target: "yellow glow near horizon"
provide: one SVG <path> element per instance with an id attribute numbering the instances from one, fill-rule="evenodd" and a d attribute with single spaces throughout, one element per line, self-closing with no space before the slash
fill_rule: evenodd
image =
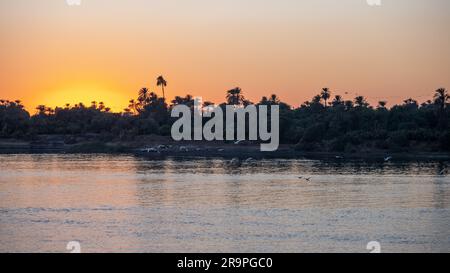
<path id="1" fill-rule="evenodd" d="M 48 92 L 48 94 L 44 97 L 32 98 L 31 102 L 25 105 L 35 105 L 43 104 L 52 107 L 60 106 L 61 107 L 68 103 L 72 106 L 81 102 L 86 106 L 90 106 L 92 101 L 96 101 L 97 103 L 102 102 L 114 112 L 118 112 L 123 111 L 124 100 L 126 103 L 129 99 L 125 94 L 114 90 L 99 86 L 93 85 L 79 85 L 62 88 L 59 88 Z M 28 109 L 32 106 L 28 106 L 27 109 Z"/>
<path id="2" fill-rule="evenodd" d="M 189 94 L 218 103 L 225 101 L 225 92 L 237 86 L 241 87 L 246 98 L 256 102 L 262 97 L 275 93 L 284 101 L 296 107 L 310 99 L 324 87 L 330 88 L 333 96 L 338 93 L 351 100 L 356 94 L 363 95 L 374 105 L 379 100 L 386 100 L 392 105 L 410 97 L 423 101 L 432 97 L 434 90 L 440 87 L 450 88 L 450 16 L 450 0 L 384 0 L 381 7 L 370 7 L 365 0 L 280 0 L 276 1 L 256 0 L 154 0 L 150 1 L 134 0 L 83 0 L 81 6 L 68 6 L 64 0 L 52 1 L 26 0 L 0 0 L 0 98 L 12 100 L 21 99 L 31 113 L 37 105 L 60 106 L 82 102 L 88 106 L 92 100 L 102 101 L 114 111 L 122 111 L 142 86 L 162 95 L 156 84 L 156 76 L 163 75 L 168 82 L 166 96 L 169 102 L 175 95 L 183 96 Z"/>

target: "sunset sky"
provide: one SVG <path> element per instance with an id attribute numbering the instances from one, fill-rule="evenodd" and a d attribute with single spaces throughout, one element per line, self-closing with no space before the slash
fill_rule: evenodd
<path id="1" fill-rule="evenodd" d="M 450 88 L 450 0 L 383 0 L 380 7 L 369 6 L 365 0 L 92 0 L 82 0 L 81 6 L 68 6 L 65 0 L 0 0 L 0 99 L 20 99 L 32 113 L 38 104 L 52 106 L 102 100 L 115 111 L 121 111 L 143 86 L 162 94 L 156 86 L 156 77 L 162 74 L 168 82 L 166 92 L 167 98 L 188 93 L 216 102 L 223 102 L 226 91 L 237 86 L 242 88 L 246 97 L 256 102 L 264 95 L 277 94 L 285 101 L 296 106 L 309 99 L 325 86 L 352 99 L 356 94 L 365 95 L 373 103 L 383 99 L 395 104 L 410 96 L 421 101 L 431 98 L 434 90 L 440 87 Z"/>

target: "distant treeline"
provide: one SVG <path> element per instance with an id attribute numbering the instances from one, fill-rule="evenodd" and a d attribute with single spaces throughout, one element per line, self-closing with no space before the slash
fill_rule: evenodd
<path id="1" fill-rule="evenodd" d="M 417 150 L 442 152 L 450 150 L 450 98 L 447 91 L 443 88 L 436 90 L 433 98 L 420 104 L 415 99 L 408 99 L 402 104 L 387 108 L 387 102 L 381 100 L 376 107 L 370 105 L 362 95 L 350 100 L 345 100 L 339 95 L 333 96 L 328 88 L 324 88 L 320 93 L 297 108 L 293 108 L 279 99 L 276 95 L 262 98 L 258 105 L 280 105 L 280 140 L 282 144 L 295 144 L 296 149 L 308 151 L 360 152 L 376 150 L 407 151 Z M 129 101 L 129 107 L 120 113 L 114 113 L 101 102 L 93 102 L 89 107 L 80 103 L 72 106 L 67 104 L 63 107 L 52 108 L 41 105 L 36 108 L 36 114 L 30 115 L 19 101 L 0 100 L 0 137 L 31 140 L 40 135 L 95 135 L 99 141 L 132 141 L 136 136 L 153 134 L 170 137 L 171 124 L 176 120 L 170 117 L 171 107 L 181 104 L 193 107 L 194 101 L 193 96 L 177 97 L 168 105 L 164 97 L 160 97 L 146 88 L 142 88 L 137 98 Z M 254 103 L 244 98 L 240 87 L 227 91 L 226 102 L 220 105 L 246 105 Z M 159 79 L 163 89 L 167 82 Z M 213 105 L 213 102 L 204 102 L 204 105 Z"/>

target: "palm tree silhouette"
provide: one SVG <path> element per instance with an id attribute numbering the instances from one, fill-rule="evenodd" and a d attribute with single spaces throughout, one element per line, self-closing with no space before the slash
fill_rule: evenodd
<path id="1" fill-rule="evenodd" d="M 99 107 L 97 108 L 101 111 L 103 111 L 105 109 L 105 105 L 104 102 L 99 102 Z"/>
<path id="2" fill-rule="evenodd" d="M 378 104 L 377 108 L 380 109 L 386 109 L 387 102 L 385 101 L 379 101 Z"/>
<path id="3" fill-rule="evenodd" d="M 327 107 L 327 101 L 330 97 L 331 95 L 329 89 L 330 88 L 323 88 L 321 94 L 321 98 L 324 100 L 324 104 L 325 108 Z"/>
<path id="4" fill-rule="evenodd" d="M 36 107 L 36 111 L 37 110 L 39 115 L 45 115 L 45 114 L 47 107 L 44 105 L 39 105 Z"/>
<path id="5" fill-rule="evenodd" d="M 157 86 L 161 86 L 163 95 L 163 99 L 165 100 L 165 93 L 164 89 L 167 85 L 167 81 L 162 77 L 164 76 L 159 76 L 157 79 Z"/>
<path id="6" fill-rule="evenodd" d="M 204 107 L 214 106 L 215 104 L 215 103 L 210 101 L 207 101 L 203 102 L 203 104 Z"/>
<path id="7" fill-rule="evenodd" d="M 342 97 L 343 96 L 338 95 L 337 94 L 331 104 L 334 106 L 338 106 L 344 104 Z"/>
<path id="8" fill-rule="evenodd" d="M 271 104 L 278 105 L 280 102 L 280 100 L 276 94 L 273 94 L 271 95 L 269 100 Z"/>
<path id="9" fill-rule="evenodd" d="M 226 98 L 227 100 L 227 104 L 232 105 L 241 105 L 245 100 L 245 98 L 243 97 L 241 88 L 237 87 L 228 91 L 227 92 Z"/>
<path id="10" fill-rule="evenodd" d="M 139 109 L 138 105 L 134 99 L 131 99 L 129 102 L 128 108 L 133 111 L 133 112 L 135 115 L 138 111 L 138 107 Z"/>
<path id="11" fill-rule="evenodd" d="M 192 95 L 187 94 L 189 95 L 184 96 L 186 97 L 175 96 L 174 100 L 172 100 L 172 105 L 185 105 L 190 107 L 194 105 L 194 100 L 192 96 Z"/>
<path id="12" fill-rule="evenodd" d="M 357 96 L 355 99 L 355 106 L 356 106 L 360 108 L 364 108 L 368 106 L 368 104 L 366 100 L 363 96 Z"/>
<path id="13" fill-rule="evenodd" d="M 434 103 L 442 110 L 444 109 L 446 104 L 449 99 L 450 101 L 450 97 L 448 94 L 447 90 L 444 88 L 440 88 L 435 91 L 436 92 L 434 96 Z"/>
<path id="14" fill-rule="evenodd" d="M 314 96 L 311 102 L 314 104 L 320 104 L 320 103 L 322 99 L 321 95 L 318 95 Z"/>
<path id="15" fill-rule="evenodd" d="M 149 92 L 148 88 L 144 87 L 139 90 L 138 98 L 139 104 L 139 105 L 143 107 L 144 106 L 148 103 L 148 96 Z"/>

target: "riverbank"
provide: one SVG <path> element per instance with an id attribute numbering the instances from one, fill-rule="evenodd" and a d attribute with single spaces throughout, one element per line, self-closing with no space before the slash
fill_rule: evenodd
<path id="1" fill-rule="evenodd" d="M 0 154 L 47 153 L 84 153 L 88 154 L 93 153 L 122 153 L 133 154 L 150 158 L 179 157 L 211 157 L 234 158 L 244 159 L 251 158 L 300 158 L 323 159 L 337 160 L 356 159 L 377 160 L 384 161 L 385 159 L 400 160 L 450 160 L 450 153 L 418 151 L 399 152 L 395 151 L 366 150 L 359 152 L 345 153 L 322 151 L 303 151 L 295 149 L 295 145 L 281 145 L 277 151 L 271 152 L 261 152 L 259 144 L 247 142 L 241 142 L 237 143 L 231 142 L 176 142 L 168 138 L 156 136 L 146 136 L 134 139 L 131 141 L 107 141 L 103 142 L 98 140 L 93 136 L 86 136 L 80 139 L 77 139 L 60 136 L 42 136 L 37 139 L 32 141 L 28 141 L 11 139 L 0 139 Z"/>

